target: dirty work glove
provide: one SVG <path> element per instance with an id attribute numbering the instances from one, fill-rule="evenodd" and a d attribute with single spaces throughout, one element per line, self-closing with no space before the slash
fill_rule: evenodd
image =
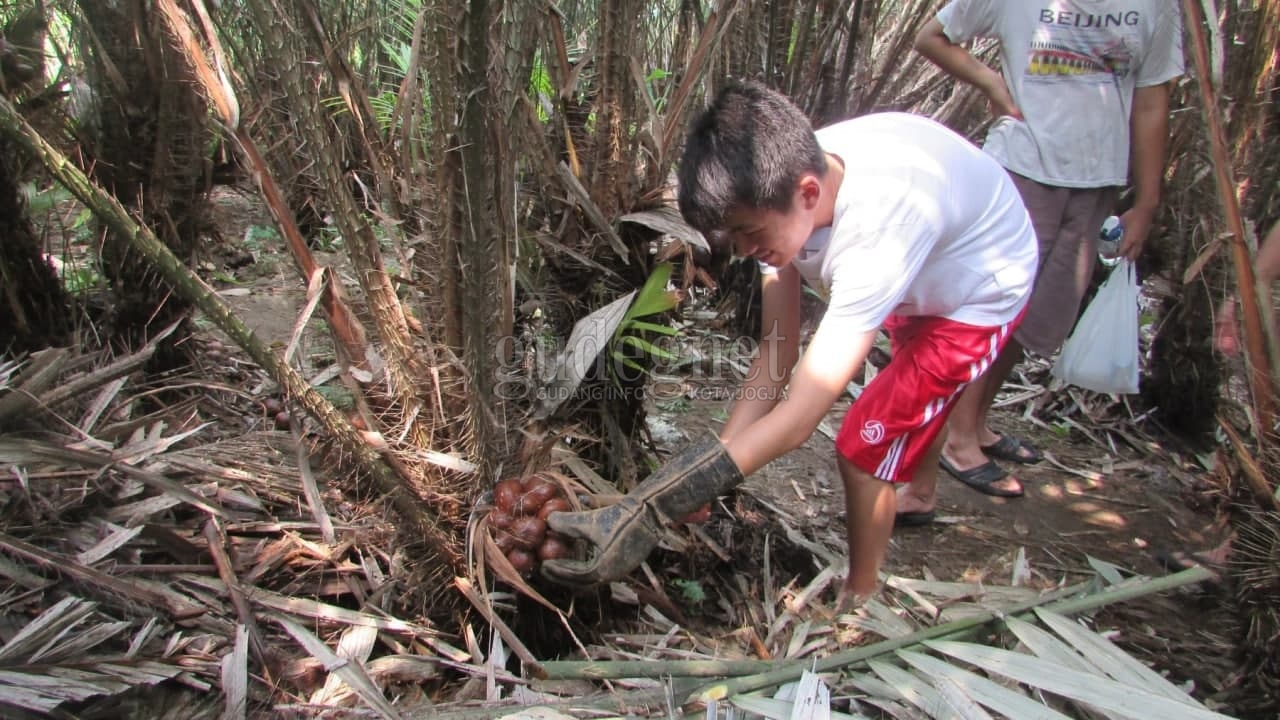
<path id="1" fill-rule="evenodd" d="M 658 544 L 666 527 L 741 483 L 743 476 L 715 435 L 709 434 L 676 455 L 616 504 L 603 508 L 581 512 L 552 512 L 547 519 L 548 528 L 568 536 L 586 540 L 595 546 L 593 557 L 586 561 L 570 559 L 545 560 L 542 565 L 542 575 L 553 581 L 574 585 L 607 582 L 621 578 L 638 566 Z"/>

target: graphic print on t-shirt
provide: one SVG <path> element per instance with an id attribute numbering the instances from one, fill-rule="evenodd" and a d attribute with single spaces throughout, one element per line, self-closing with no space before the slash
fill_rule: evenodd
<path id="1" fill-rule="evenodd" d="M 1124 77 L 1130 72 L 1133 55 L 1127 36 L 1137 31 L 1141 15 L 1135 10 L 1091 14 L 1077 3 L 1068 1 L 1050 3 L 1040 10 L 1036 29 L 1030 42 L 1026 75 L 1027 82 L 1054 82 L 1068 80 L 1085 80 L 1109 83 L 1114 79 Z"/>

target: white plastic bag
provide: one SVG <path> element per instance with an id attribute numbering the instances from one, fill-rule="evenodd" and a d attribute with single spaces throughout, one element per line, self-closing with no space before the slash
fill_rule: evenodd
<path id="1" fill-rule="evenodd" d="M 1132 261 L 1121 259 L 1091 301 L 1064 345 L 1052 373 L 1063 382 L 1098 392 L 1111 393 L 1137 393 L 1139 384 L 1138 286 Z"/>

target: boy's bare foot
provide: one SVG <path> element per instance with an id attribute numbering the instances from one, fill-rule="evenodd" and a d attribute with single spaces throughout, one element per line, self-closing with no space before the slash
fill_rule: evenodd
<path id="1" fill-rule="evenodd" d="M 875 595 L 874 591 L 866 593 L 856 593 L 850 590 L 846 587 L 842 587 L 837 596 L 834 614 L 835 617 L 852 613 L 865 604 Z"/>
<path id="2" fill-rule="evenodd" d="M 898 515 L 917 514 L 921 515 L 933 512 L 936 507 L 936 494 L 924 497 L 913 491 L 913 486 L 909 483 L 896 487 L 896 511 Z"/>

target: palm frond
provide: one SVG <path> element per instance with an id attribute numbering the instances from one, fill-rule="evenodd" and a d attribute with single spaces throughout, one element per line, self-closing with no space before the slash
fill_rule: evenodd
<path id="1" fill-rule="evenodd" d="M 1057 720 L 1091 714 L 1115 719 L 1161 717 L 1169 720 L 1226 718 L 1192 698 L 1188 693 L 1084 624 L 1044 607 L 1033 607 L 1034 616 L 1002 618 L 1004 630 L 991 645 L 950 639 L 925 639 L 916 631 L 905 612 L 896 622 L 886 620 L 887 606 L 860 609 L 859 626 L 884 632 L 887 648 L 896 643 L 907 647 L 865 657 L 867 671 L 830 673 L 820 676 L 805 670 L 800 682 L 785 685 L 770 697 L 745 693 L 728 696 L 727 702 L 750 718 L 861 717 L 830 711 L 826 681 L 852 697 L 851 711 L 863 707 L 882 710 L 895 717 L 925 717 L 943 720 L 979 720 L 997 715 L 1023 720 Z M 1132 578 L 1113 584 L 1100 577 L 1091 595 L 1115 594 L 1118 587 L 1130 587 L 1144 579 Z M 931 585 L 940 599 L 955 595 L 959 583 L 916 583 L 917 588 Z M 1018 649 L 999 647 L 1000 637 Z M 810 708 L 816 703 L 822 707 L 815 714 Z M 813 681 L 824 685 L 815 691 Z M 715 703 L 709 716 L 715 718 Z"/>
<path id="2" fill-rule="evenodd" d="M 134 626 L 134 622 L 108 620 L 98 613 L 96 603 L 69 596 L 45 610 L 29 622 L 0 649 L 0 706 L 8 705 L 42 713 L 52 712 L 65 702 L 81 701 L 95 696 L 120 694 L 140 685 L 151 685 L 173 678 L 184 671 L 182 667 L 151 660 L 137 660 L 130 656 L 103 651 L 96 656 L 93 651 Z"/>

